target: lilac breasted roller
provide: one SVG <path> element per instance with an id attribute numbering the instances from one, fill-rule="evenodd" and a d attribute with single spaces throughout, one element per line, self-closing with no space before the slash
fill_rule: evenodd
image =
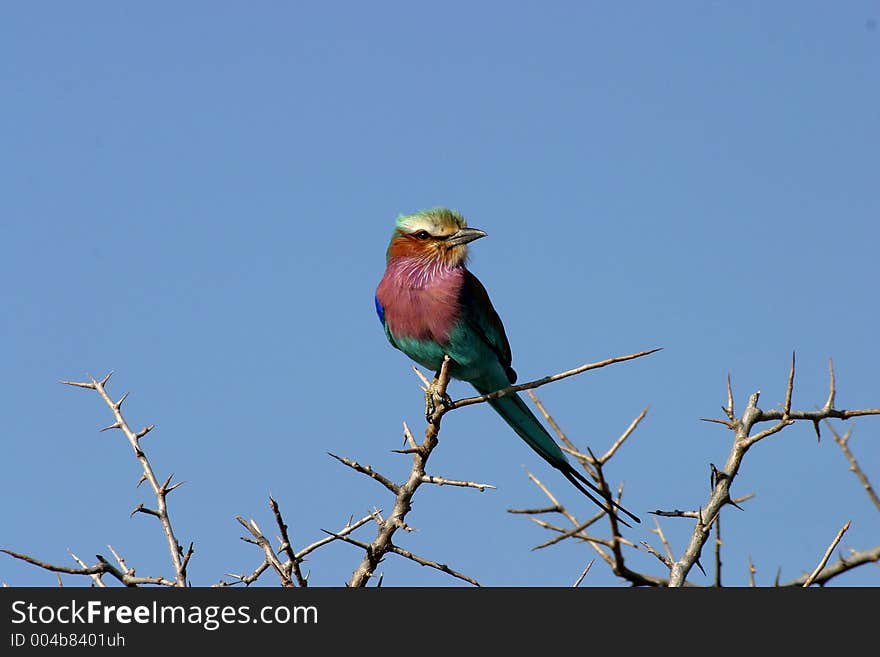
<path id="1" fill-rule="evenodd" d="M 416 362 L 433 371 L 439 371 L 445 354 L 450 357 L 450 376 L 473 384 L 479 394 L 488 394 L 514 384 L 517 376 L 511 365 L 511 351 L 503 325 L 483 285 L 466 267 L 467 244 L 486 235 L 484 231 L 469 227 L 459 213 L 443 208 L 436 208 L 398 217 L 386 255 L 386 269 L 375 295 L 376 310 L 389 342 Z M 516 433 L 535 451 L 597 505 L 609 513 L 616 514 L 586 489 L 602 494 L 594 484 L 574 469 L 561 449 L 517 393 L 511 393 L 488 402 Z M 637 522 L 638 518 L 607 497 L 612 505 Z"/>

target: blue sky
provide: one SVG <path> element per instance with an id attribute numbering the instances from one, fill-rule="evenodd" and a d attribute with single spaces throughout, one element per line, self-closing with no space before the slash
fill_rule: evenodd
<path id="1" fill-rule="evenodd" d="M 7 312 L 0 323 L 5 384 L 0 404 L 4 425 L 0 479 L 1 545 L 70 566 L 67 548 L 89 560 L 111 543 L 141 574 L 171 574 L 162 536 L 153 519 L 128 513 L 150 495 L 134 486 L 141 472 L 121 434 L 96 432 L 112 420 L 97 395 L 57 384 L 115 370 L 111 392 L 132 391 L 124 410 L 132 425 L 156 424 L 146 446 L 158 473 L 187 481 L 169 500 L 179 539 L 197 543 L 189 575 L 196 586 L 254 568 L 261 561 L 233 517 L 252 517 L 269 531 L 268 492 L 277 497 L 299 547 L 391 501 L 384 489 L 326 456 L 328 451 L 368 463 L 399 481 L 410 466 L 399 454 L 402 421 L 422 429 L 422 393 L 405 357 L 387 345 L 372 300 L 395 216 L 438 204 L 455 208 L 490 235 L 472 246 L 471 269 L 484 281 L 505 324 L 522 381 L 616 355 L 662 346 L 660 354 L 544 387 L 539 395 L 576 443 L 603 451 L 646 405 L 649 416 L 607 469 L 612 482 L 626 482 L 625 502 L 633 511 L 697 507 L 708 498 L 709 463 L 723 464 L 732 442 L 728 431 L 699 419 L 719 416 L 730 371 L 739 410 L 756 389 L 766 409 L 782 404 L 791 351 L 799 358 L 793 406 L 808 410 L 822 405 L 827 393 L 827 358 L 834 357 L 841 408 L 880 407 L 876 370 L 880 114 L 880 6 L 876 2 L 446 3 L 430 7 L 404 3 L 150 3 L 8 3 L 0 12 L 3 120 L 0 124 L 0 269 Z M 537 457 L 484 405 L 448 415 L 432 463 L 435 474 L 494 483 L 494 492 L 428 487 L 418 493 L 403 547 L 467 573 L 485 585 L 570 586 L 594 554 L 574 543 L 532 552 L 549 534 L 505 509 L 545 504 L 524 471 L 533 472 L 581 517 L 593 512 L 588 502 Z M 830 438 L 817 443 L 811 425 L 796 425 L 758 445 L 747 456 L 733 492 L 757 497 L 723 516 L 724 582 L 745 585 L 749 555 L 762 585 L 812 570 L 841 525 L 852 519 L 843 548 L 868 549 L 880 543 L 880 518 Z M 338 543 L 316 553 L 307 565 L 313 585 L 342 586 L 360 559 L 356 548 Z M 880 484 L 879 418 L 857 419 L 851 447 L 876 485 Z M 390 556 L 382 566 L 384 585 L 458 585 L 444 574 Z M 12 585 L 55 586 L 55 576 L 2 557 L 0 579 Z M 661 521 L 677 554 L 686 546 L 691 521 Z M 839 585 L 877 586 L 880 576 L 873 565 L 840 577 Z M 662 564 L 644 552 L 628 552 L 630 567 L 661 576 Z M 619 581 L 598 561 L 583 584 L 616 585 Z M 627 536 L 659 547 L 650 518 Z M 456 382 L 453 397 L 470 396 L 469 386 Z"/>

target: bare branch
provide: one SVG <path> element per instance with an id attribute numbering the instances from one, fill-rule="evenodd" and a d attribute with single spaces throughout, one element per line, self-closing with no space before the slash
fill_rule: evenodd
<path id="1" fill-rule="evenodd" d="M 580 524 L 569 530 L 563 532 L 543 543 L 532 548 L 533 551 L 545 548 L 555 544 L 567 538 L 576 536 L 586 541 L 594 543 L 599 543 L 609 546 L 611 542 L 581 534 L 585 529 L 594 524 L 606 514 L 602 510 L 585 522 Z"/>
<path id="2" fill-rule="evenodd" d="M 149 482 L 157 501 L 157 509 L 153 511 L 140 506 L 137 510 L 154 516 L 158 518 L 165 534 L 169 553 L 175 572 L 176 585 L 182 587 L 187 586 L 185 565 L 182 558 L 182 550 L 173 530 L 166 502 L 168 479 L 165 485 L 160 485 L 151 465 L 147 457 L 139 445 L 139 436 L 142 432 L 134 433 L 121 413 L 121 406 L 128 394 L 123 396 L 118 402 L 114 402 L 107 392 L 105 387 L 111 376 L 111 371 L 100 382 L 92 377 L 88 385 L 79 383 L 63 382 L 69 385 L 76 385 L 80 387 L 88 387 L 96 390 L 114 415 L 115 421 L 113 426 L 122 430 L 142 467 L 144 479 Z"/>
<path id="3" fill-rule="evenodd" d="M 852 433 L 852 427 L 842 436 L 836 431 L 831 423 L 826 420 L 826 425 L 832 433 L 834 441 L 839 445 L 843 453 L 850 465 L 850 471 L 854 473 L 862 485 L 870 499 L 876 508 L 880 511 L 880 499 L 871 484 L 868 478 L 859 465 L 855 457 L 849 448 L 848 443 Z"/>
<path id="4" fill-rule="evenodd" d="M 682 511 L 677 509 L 668 511 L 664 510 L 658 510 L 650 511 L 651 514 L 663 517 L 671 517 L 690 518 L 701 519 L 701 515 L 699 511 Z"/>
<path id="5" fill-rule="evenodd" d="M 505 511 L 512 514 L 539 514 L 555 512 L 562 512 L 562 508 L 558 506 L 550 506 L 546 507 L 529 509 L 517 509 L 509 508 Z"/>
<path id="6" fill-rule="evenodd" d="M 576 449 L 575 445 L 571 442 L 567 436 L 560 427 L 553 416 L 548 411 L 542 402 L 532 390 L 528 390 L 527 394 L 564 445 L 573 450 Z"/>
<path id="7" fill-rule="evenodd" d="M 381 474 L 376 471 L 369 465 L 363 465 L 347 458 L 338 456 L 332 453 L 328 452 L 330 456 L 351 468 L 373 479 L 381 484 L 387 489 L 396 495 L 399 491 L 398 485 L 391 481 Z"/>
<path id="8" fill-rule="evenodd" d="M 433 568 L 479 587 L 481 585 L 476 580 L 455 570 L 444 564 L 420 557 L 409 551 L 392 544 L 389 547 L 388 552 L 396 554 L 420 564 L 421 565 Z M 335 535 L 326 530 L 321 530 L 344 542 L 352 544 L 368 552 L 371 550 L 371 545 L 342 535 Z"/>
<path id="9" fill-rule="evenodd" d="M 795 371 L 795 359 L 793 354 L 787 380 L 782 408 L 764 411 L 758 407 L 759 391 L 751 395 L 747 406 L 739 418 L 732 418 L 728 426 L 734 433 L 733 445 L 724 467 L 718 470 L 708 502 L 699 514 L 689 543 L 684 553 L 675 563 L 670 573 L 670 586 L 680 586 L 684 584 L 688 573 L 692 566 L 697 564 L 703 547 L 708 539 L 711 526 L 723 506 L 736 503 L 731 499 L 730 488 L 737 475 L 744 456 L 750 448 L 760 441 L 779 432 L 799 419 L 811 421 L 818 429 L 818 422 L 830 418 L 846 419 L 859 416 L 880 414 L 880 408 L 845 410 L 833 408 L 835 383 L 831 363 L 829 367 L 831 380 L 828 400 L 822 409 L 809 411 L 791 409 Z M 693 517 L 693 512 L 654 512 L 660 515 L 683 517 Z M 775 422 L 771 426 L 752 435 L 752 430 L 758 423 Z M 728 389 L 728 408 L 733 397 L 732 390 Z"/>
<path id="10" fill-rule="evenodd" d="M 880 545 L 871 549 L 862 551 L 854 551 L 845 557 L 841 556 L 838 560 L 829 566 L 825 567 L 812 581 L 813 584 L 824 584 L 833 578 L 867 563 L 875 563 L 880 561 Z M 802 587 L 809 577 L 813 575 L 812 573 L 783 584 L 778 583 L 779 576 L 777 572 L 775 586 L 792 587 Z"/>
<path id="11" fill-rule="evenodd" d="M 648 553 L 654 556 L 664 564 L 667 568 L 671 568 L 673 564 L 673 560 L 664 555 L 660 553 L 655 549 L 646 541 L 641 541 L 640 543 Z"/>
<path id="12" fill-rule="evenodd" d="M 282 587 L 294 587 L 295 585 L 291 577 L 292 562 L 282 563 L 275 553 L 270 542 L 253 519 L 249 521 L 240 516 L 236 516 L 236 520 L 246 529 L 251 533 L 253 540 L 248 540 L 259 546 L 263 551 L 265 556 L 265 560 L 275 571 L 278 574 Z"/>
<path id="13" fill-rule="evenodd" d="M 372 513 L 362 518 L 356 522 L 348 524 L 341 530 L 317 541 L 304 548 L 296 554 L 296 558 L 299 562 L 309 553 L 337 539 L 348 535 L 368 522 L 377 518 L 380 512 L 378 509 Z"/>
<path id="14" fill-rule="evenodd" d="M 365 587 L 384 556 L 394 548 L 392 539 L 397 530 L 407 528 L 406 517 L 411 508 L 412 499 L 416 491 L 424 482 L 426 475 L 425 466 L 433 450 L 437 446 L 440 427 L 443 415 L 453 407 L 447 401 L 446 391 L 450 378 L 450 358 L 445 356 L 436 382 L 428 385 L 426 392 L 426 408 L 431 411 L 428 421 L 423 442 L 412 449 L 413 463 L 410 474 L 406 481 L 394 489 L 395 503 L 390 515 L 379 527 L 376 538 L 364 550 L 364 557 L 350 578 L 349 585 L 353 587 Z"/>
<path id="15" fill-rule="evenodd" d="M 94 573 L 89 575 L 97 587 L 104 588 L 108 586 L 103 581 L 102 576 L 103 574 Z M 74 561 L 75 561 L 84 569 L 88 568 L 87 564 L 71 551 L 67 550 Z M 60 574 L 58 574 L 59 583 L 60 581 Z M 124 566 L 122 570 L 126 570 Z"/>
<path id="16" fill-rule="evenodd" d="M 562 379 L 580 374 L 587 371 L 604 367 L 614 364 L 631 360 L 658 352 L 663 348 L 657 348 L 624 356 L 615 357 L 594 363 L 585 364 L 577 368 L 525 383 L 508 387 L 482 396 L 461 399 L 452 403 L 450 410 L 477 403 L 481 403 L 510 394 L 539 387 Z"/>
<path id="17" fill-rule="evenodd" d="M 606 463 L 616 452 L 623 443 L 634 431 L 646 416 L 649 409 L 647 406 L 630 424 L 620 437 L 615 441 L 602 457 L 598 458 L 598 462 L 602 464 Z"/>
<path id="18" fill-rule="evenodd" d="M 837 534 L 835 538 L 829 546 L 820 562 L 814 570 L 803 583 L 803 587 L 806 588 L 812 584 L 825 567 L 832 553 L 844 534 L 849 528 L 851 524 L 851 521 L 847 521 Z"/>
<path id="19" fill-rule="evenodd" d="M 166 586 L 177 586 L 175 582 L 162 577 L 137 577 L 124 573 L 98 555 L 98 561 L 95 565 L 76 568 L 56 565 L 36 559 L 27 555 L 1 548 L 0 551 L 18 559 L 52 572 L 79 575 L 94 575 L 109 574 L 126 586 L 135 586 L 143 584 L 150 584 Z"/>
<path id="20" fill-rule="evenodd" d="M 450 486 L 475 488 L 482 492 L 483 492 L 487 489 L 496 489 L 496 486 L 489 484 L 460 480 L 455 480 L 433 475 L 429 475 L 425 474 L 422 479 L 423 483 L 435 484 L 441 486 L 447 485 Z"/>

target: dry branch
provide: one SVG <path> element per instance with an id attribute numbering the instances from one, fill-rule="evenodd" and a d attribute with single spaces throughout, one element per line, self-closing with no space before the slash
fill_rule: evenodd
<path id="1" fill-rule="evenodd" d="M 65 385 L 97 391 L 114 416 L 114 422 L 100 431 L 119 429 L 125 436 L 142 468 L 142 473 L 138 485 L 144 481 L 149 483 L 156 498 L 157 508 L 152 509 L 139 504 L 132 513 L 143 513 L 159 519 L 167 544 L 175 574 L 173 580 L 163 577 L 134 577 L 134 570 L 127 567 L 122 559 L 110 548 L 120 565 L 121 570 L 113 566 L 98 554 L 96 565 L 88 566 L 73 554 L 74 559 L 80 564 L 80 568 L 75 569 L 54 565 L 13 551 L 2 550 L 8 554 L 49 571 L 90 576 L 98 585 L 103 586 L 101 575 L 109 574 L 127 586 L 136 586 L 140 584 L 153 584 L 182 587 L 187 586 L 187 566 L 194 551 L 192 542 L 185 552 L 175 535 L 168 511 L 167 496 L 183 482 L 171 484 L 173 473 L 160 484 L 146 454 L 138 442 L 153 429 L 152 424 L 137 432 L 133 431 L 120 410 L 129 393 L 125 392 L 118 401 L 114 401 L 108 393 L 106 387 L 112 372 L 99 381 L 92 377 L 87 382 L 61 381 Z"/>
<path id="2" fill-rule="evenodd" d="M 811 574 L 807 578 L 804 582 L 803 587 L 806 588 L 811 585 L 822 571 L 827 563 L 832 553 L 844 534 L 849 528 L 851 524 L 851 521 L 847 521 L 837 534 L 825 552 L 820 562 Z"/>
<path id="3" fill-rule="evenodd" d="M 834 408 L 835 394 L 835 380 L 833 366 L 829 360 L 829 394 L 823 408 L 812 411 L 792 410 L 791 405 L 795 376 L 795 359 L 793 354 L 785 390 L 783 408 L 766 411 L 758 407 L 760 392 L 751 394 L 747 406 L 738 418 L 733 413 L 732 387 L 728 376 L 728 405 L 724 410 L 731 422 L 724 422 L 734 434 L 733 444 L 724 467 L 717 472 L 709 499 L 700 511 L 689 543 L 683 554 L 673 565 L 670 575 L 670 586 L 683 586 L 690 570 L 696 564 L 710 533 L 712 523 L 724 506 L 731 503 L 730 488 L 738 473 L 744 457 L 748 450 L 760 441 L 773 435 L 799 420 L 812 421 L 818 433 L 818 423 L 829 418 L 845 419 L 864 415 L 880 415 L 880 408 L 846 410 Z M 655 512 L 659 515 L 674 515 L 682 517 L 693 517 L 692 512 Z M 752 433 L 758 424 L 772 422 L 771 427 Z"/>

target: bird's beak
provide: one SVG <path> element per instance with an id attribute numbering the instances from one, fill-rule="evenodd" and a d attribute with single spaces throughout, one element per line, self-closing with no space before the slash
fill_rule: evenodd
<path id="1" fill-rule="evenodd" d="M 487 233 L 481 230 L 474 228 L 465 227 L 460 229 L 446 240 L 446 243 L 451 246 L 463 245 L 483 237 L 487 236 Z"/>

